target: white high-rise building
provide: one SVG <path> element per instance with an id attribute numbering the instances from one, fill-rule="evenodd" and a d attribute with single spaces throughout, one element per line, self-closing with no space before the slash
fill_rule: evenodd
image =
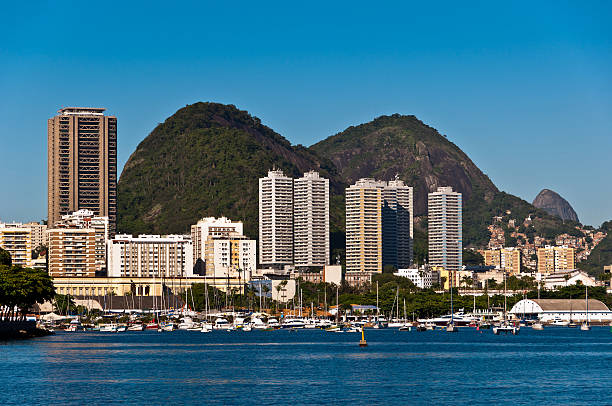
<path id="1" fill-rule="evenodd" d="M 346 189 L 346 262 L 347 280 L 350 273 L 382 273 L 382 205 L 383 201 L 382 192 L 387 183 L 364 177 Z"/>
<path id="2" fill-rule="evenodd" d="M 320 177 L 318 172 L 309 171 L 301 178 L 294 180 L 293 198 L 294 262 L 295 266 L 322 266 L 329 265 L 330 253 L 329 214 L 329 180 Z"/>
<path id="3" fill-rule="evenodd" d="M 396 177 L 394 181 L 389 181 L 383 190 L 383 207 L 382 211 L 383 233 L 383 266 L 388 265 L 392 265 L 400 269 L 408 268 L 412 265 L 413 259 L 413 188 L 406 185 Z"/>
<path id="4" fill-rule="evenodd" d="M 109 238 L 109 230 L 110 226 L 109 217 L 105 216 L 96 216 L 93 211 L 85 209 L 81 209 L 70 214 L 61 216 L 61 222 L 57 224 L 57 228 L 93 229 L 95 233 L 95 266 L 97 274 L 105 274 L 107 267 L 107 260 L 106 243 Z"/>
<path id="5" fill-rule="evenodd" d="M 267 176 L 259 179 L 259 264 L 266 266 L 281 266 L 293 263 L 293 179 L 284 175 L 281 170 L 273 170 L 268 172 Z"/>
<path id="6" fill-rule="evenodd" d="M 453 192 L 452 187 L 438 187 L 437 191 L 428 194 L 428 220 L 429 242 L 429 264 L 433 266 L 441 266 L 447 271 L 457 271 L 461 270 L 462 264 L 462 197 L 461 193 Z"/>

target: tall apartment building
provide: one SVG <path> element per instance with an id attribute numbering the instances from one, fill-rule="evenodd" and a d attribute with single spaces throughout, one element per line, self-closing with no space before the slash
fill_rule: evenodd
<path id="1" fill-rule="evenodd" d="M 281 170 L 273 170 L 268 172 L 267 176 L 259 179 L 259 264 L 266 266 L 281 266 L 293 263 L 293 179 L 284 175 Z"/>
<path id="2" fill-rule="evenodd" d="M 318 172 L 309 171 L 301 178 L 294 180 L 293 185 L 293 257 L 295 266 L 321 266 L 329 265 L 330 257 L 329 210 L 329 180 L 320 177 Z"/>
<path id="3" fill-rule="evenodd" d="M 191 237 L 193 245 L 193 263 L 195 264 L 198 259 L 206 260 L 205 246 L 208 236 L 219 237 L 225 237 L 232 233 L 243 234 L 243 222 L 235 222 L 225 217 L 218 218 L 212 217 L 207 217 L 200 220 L 195 224 L 191 226 Z"/>
<path id="4" fill-rule="evenodd" d="M 32 244 L 33 250 L 41 246 L 48 246 L 47 231 L 47 224 L 42 224 L 35 222 L 24 223 L 23 226 L 24 227 L 30 228 L 31 232 Z"/>
<path id="5" fill-rule="evenodd" d="M 116 192 L 117 176 L 117 118 L 104 115 L 105 108 L 87 108 L 69 107 L 58 110 L 58 115 L 48 120 L 48 223 L 51 228 L 61 221 L 61 216 L 83 209 L 91 210 L 95 215 L 109 217 L 111 235 L 115 231 L 117 196 Z"/>
<path id="6" fill-rule="evenodd" d="M 22 223 L 10 224 L 4 224 L 0 223 L 0 247 L 9 252 L 13 265 L 25 267 L 33 267 L 32 251 L 33 247 L 31 229 L 28 227 L 24 227 Z"/>
<path id="7" fill-rule="evenodd" d="M 484 254 L 485 264 L 487 266 L 493 266 L 506 271 L 511 275 L 520 274 L 522 262 L 521 251 L 513 246 L 508 248 L 490 250 L 485 250 Z"/>
<path id="8" fill-rule="evenodd" d="M 190 239 L 181 235 L 169 235 L 165 236 L 155 235 L 140 235 L 136 237 L 127 234 L 117 235 L 112 239 L 108 241 L 108 277 L 153 277 L 158 278 L 189 277 L 193 276 L 193 260 L 192 243 Z"/>
<path id="9" fill-rule="evenodd" d="M 538 264 L 537 268 L 539 273 L 544 274 L 549 274 L 555 272 L 577 269 L 575 267 L 575 250 L 566 246 L 545 246 L 547 247 L 537 249 Z"/>
<path id="10" fill-rule="evenodd" d="M 48 253 L 49 273 L 52 277 L 96 277 L 96 231 L 91 228 L 53 228 L 48 231 L 49 245 Z"/>
<path id="11" fill-rule="evenodd" d="M 382 218 L 383 189 L 386 184 L 369 178 L 362 178 L 346 189 L 346 263 L 347 281 L 351 272 L 370 273 L 382 273 L 382 247 L 383 243 Z"/>
<path id="12" fill-rule="evenodd" d="M 462 197 L 461 193 L 453 192 L 452 187 L 438 187 L 436 192 L 428 193 L 428 219 L 429 241 L 429 264 L 433 266 L 440 266 L 449 271 L 459 271 L 462 267 Z"/>
<path id="13" fill-rule="evenodd" d="M 382 228 L 383 242 L 383 265 L 392 265 L 399 269 L 409 268 L 412 264 L 413 260 L 413 188 L 406 185 L 396 177 L 396 179 L 387 183 L 383 188 Z"/>

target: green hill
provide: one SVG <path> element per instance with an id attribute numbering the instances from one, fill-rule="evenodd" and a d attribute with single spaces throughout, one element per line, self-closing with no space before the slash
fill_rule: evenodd
<path id="1" fill-rule="evenodd" d="M 464 246 L 483 246 L 490 239 L 486 228 L 493 217 L 512 210 L 512 217 L 522 221 L 529 214 L 535 214 L 534 224 L 537 232 L 555 235 L 571 229 L 570 225 L 516 197 L 499 191 L 491 181 L 455 144 L 413 116 L 382 116 L 368 123 L 349 128 L 308 148 L 300 145 L 295 146 L 254 117 L 232 105 L 199 102 L 182 108 L 153 130 L 138 146 L 125 165 L 118 186 L 118 231 L 132 233 L 183 233 L 189 231 L 189 226 L 204 216 L 224 216 L 244 221 L 246 234 L 257 239 L 258 209 L 258 179 L 274 166 L 284 170 L 287 175 L 298 177 L 304 172 L 313 169 L 330 179 L 332 248 L 341 249 L 344 245 L 344 188 L 360 177 L 375 177 L 386 181 L 397 175 L 415 188 L 415 215 L 425 216 L 427 193 L 439 186 L 452 186 L 464 195 Z M 425 232 L 419 232 L 417 240 L 427 239 Z M 424 240 L 414 245 L 425 249 Z"/>

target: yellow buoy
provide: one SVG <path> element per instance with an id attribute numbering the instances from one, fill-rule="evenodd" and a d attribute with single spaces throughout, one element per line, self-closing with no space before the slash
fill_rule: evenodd
<path id="1" fill-rule="evenodd" d="M 362 326 L 362 338 L 359 343 L 359 346 L 362 347 L 366 347 L 367 345 L 367 343 L 364 336 L 364 329 Z"/>

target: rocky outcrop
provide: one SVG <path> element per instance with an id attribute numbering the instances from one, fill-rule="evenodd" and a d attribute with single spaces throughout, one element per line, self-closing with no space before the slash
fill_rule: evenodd
<path id="1" fill-rule="evenodd" d="M 569 220 L 579 222 L 577 214 L 570 204 L 562 197 L 554 191 L 547 189 L 543 189 L 535 198 L 532 204 L 536 207 L 547 211 L 549 214 L 557 216 L 563 220 Z"/>

